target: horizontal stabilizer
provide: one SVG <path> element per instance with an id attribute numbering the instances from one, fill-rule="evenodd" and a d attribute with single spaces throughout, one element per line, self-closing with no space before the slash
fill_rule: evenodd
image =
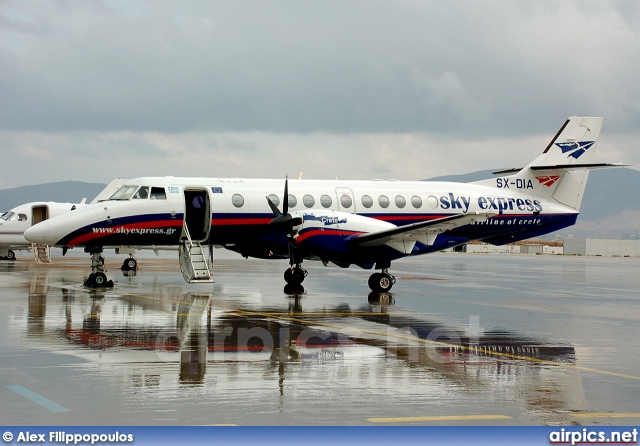
<path id="1" fill-rule="evenodd" d="M 593 164 L 560 164 L 556 165 L 534 166 L 529 166 L 529 169 L 534 170 L 560 170 L 583 169 L 613 168 L 616 167 L 626 167 L 630 166 L 629 164 L 619 163 L 595 163 Z M 516 168 L 508 169 L 492 172 L 492 174 L 497 175 L 514 174 L 520 172 L 524 167 L 522 168 Z"/>
<path id="2" fill-rule="evenodd" d="M 543 170 L 555 170 L 590 169 L 608 168 L 615 167 L 628 167 L 630 164 L 618 163 L 594 163 L 592 164 L 563 164 L 553 165 L 533 166 L 529 166 L 529 169 L 536 171 Z"/>

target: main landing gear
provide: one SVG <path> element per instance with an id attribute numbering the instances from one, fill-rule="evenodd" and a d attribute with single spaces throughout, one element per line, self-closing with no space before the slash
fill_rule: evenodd
<path id="1" fill-rule="evenodd" d="M 121 268 L 122 271 L 136 271 L 137 267 L 137 259 L 131 255 L 130 256 L 130 257 L 124 260 L 122 265 Z"/>
<path id="2" fill-rule="evenodd" d="M 301 267 L 300 264 L 296 264 L 296 265 L 289 268 L 284 272 L 284 278 L 288 285 L 300 285 L 304 280 L 308 274 L 307 270 Z"/>
<path id="3" fill-rule="evenodd" d="M 308 274 L 307 270 L 301 267 L 299 263 L 294 265 L 293 265 L 284 272 L 284 278 L 287 283 L 284 288 L 284 293 L 291 295 L 300 295 L 304 293 L 304 288 L 302 285 L 302 283 Z"/>
<path id="4" fill-rule="evenodd" d="M 105 274 L 106 270 L 104 263 L 105 259 L 101 254 L 103 248 L 95 249 L 85 249 L 85 252 L 89 252 L 92 257 L 92 272 L 84 282 L 83 285 L 87 287 L 102 288 L 109 287 L 109 288 L 114 286 L 113 280 L 109 280 Z"/>
<path id="5" fill-rule="evenodd" d="M 394 276 L 388 273 L 388 271 L 385 267 L 380 273 L 375 273 L 371 275 L 368 281 L 368 285 L 373 292 L 388 292 L 392 287 L 395 284 L 396 280 Z"/>

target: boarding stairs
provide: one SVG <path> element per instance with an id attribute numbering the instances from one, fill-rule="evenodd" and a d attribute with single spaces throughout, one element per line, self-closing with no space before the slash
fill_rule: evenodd
<path id="1" fill-rule="evenodd" d="M 207 261 L 205 257 L 205 253 L 202 246 L 199 241 L 192 241 L 186 224 L 184 227 L 184 236 L 179 248 L 179 255 L 181 271 L 186 282 L 191 283 L 202 283 L 213 282 L 212 274 Z"/>
<path id="2" fill-rule="evenodd" d="M 50 250 L 49 245 L 40 244 L 32 243 L 32 251 L 34 258 L 37 263 L 51 263 Z"/>

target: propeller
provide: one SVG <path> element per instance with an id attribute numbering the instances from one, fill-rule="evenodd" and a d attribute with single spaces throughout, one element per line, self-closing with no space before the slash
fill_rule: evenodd
<path id="1" fill-rule="evenodd" d="M 303 223 L 302 217 L 293 217 L 288 211 L 289 207 L 288 202 L 288 178 L 286 176 L 283 201 L 283 209 L 282 213 L 268 196 L 266 197 L 269 205 L 275 217 L 266 225 L 269 227 L 275 232 L 280 232 L 273 246 L 269 252 L 270 257 L 273 255 L 273 250 L 280 242 L 282 233 L 286 235 L 290 262 L 292 266 L 296 263 L 295 256 L 296 249 L 292 245 L 294 233 L 293 228 Z"/>
<path id="2" fill-rule="evenodd" d="M 290 236 L 294 227 L 302 224 L 302 218 L 298 217 L 294 217 L 288 213 L 288 178 L 286 176 L 283 200 L 283 209 L 282 213 L 268 196 L 266 197 L 269 205 L 275 217 L 267 224 L 277 231 L 281 231 Z"/>

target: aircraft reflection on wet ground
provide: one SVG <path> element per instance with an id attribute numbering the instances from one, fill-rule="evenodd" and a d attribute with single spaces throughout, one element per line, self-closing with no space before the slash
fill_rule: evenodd
<path id="1" fill-rule="evenodd" d="M 271 271 L 260 263 L 252 271 L 255 282 L 238 272 L 223 285 L 195 287 L 168 279 L 163 271 L 172 264 L 158 263 L 137 275 L 128 274 L 111 290 L 92 291 L 79 286 L 81 269 L 60 265 L 52 269 L 24 264 L 0 269 L 0 277 L 9 287 L 9 301 L 16 305 L 9 319 L 8 331 L 20 335 L 28 349 L 37 349 L 77 358 L 67 364 L 78 373 L 100 371 L 94 379 L 102 383 L 106 375 L 116 396 L 135 390 L 151 409 L 130 419 L 136 405 L 124 404 L 119 413 L 104 414 L 109 422 L 137 419 L 149 424 L 162 422 L 161 401 L 169 395 L 185 397 L 175 404 L 190 413 L 183 423 L 289 424 L 360 424 L 370 422 L 403 422 L 415 414 L 465 416 L 464 424 L 474 423 L 474 416 L 487 416 L 494 424 L 506 419 L 515 424 L 568 423 L 577 421 L 568 414 L 593 411 L 587 400 L 574 345 L 555 341 L 542 331 L 535 336 L 515 330 L 487 327 L 477 315 L 468 315 L 468 321 L 451 321 L 444 315 L 431 314 L 395 304 L 392 294 L 317 294 L 265 292 L 264 280 Z M 190 388 L 204 391 L 214 413 L 203 414 L 189 409 L 189 398 L 198 398 Z M 277 382 L 278 403 L 269 405 Z M 59 370 L 52 366 L 46 372 L 58 377 Z M 28 294 L 22 289 L 20 277 L 28 283 Z M 74 381 L 56 380 L 71 389 Z M 88 405 L 73 399 L 65 405 Z M 95 422 L 91 416 L 83 421 Z"/>

